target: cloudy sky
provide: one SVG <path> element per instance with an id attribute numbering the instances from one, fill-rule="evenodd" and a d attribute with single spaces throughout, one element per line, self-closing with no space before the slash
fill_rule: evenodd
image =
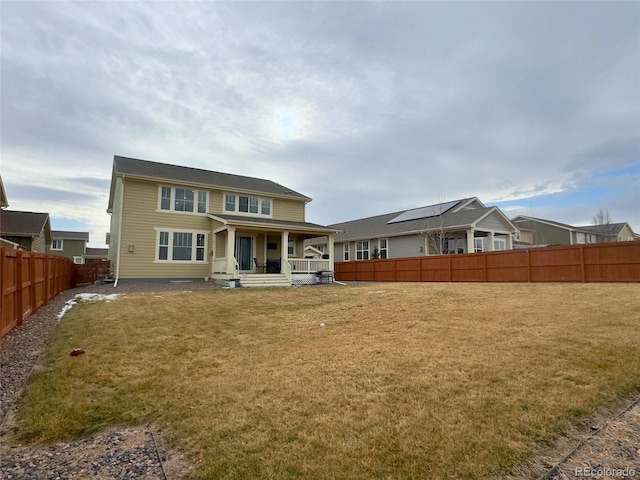
<path id="1" fill-rule="evenodd" d="M 101 247 L 110 222 L 106 212 L 113 155 L 119 155 L 271 179 L 314 198 L 307 208 L 307 221 L 328 224 L 473 196 L 490 205 L 498 205 L 509 217 L 525 214 L 576 225 L 589 224 L 599 209 L 608 210 L 614 222 L 627 222 L 640 233 L 640 2 L 379 2 L 1 2 L 1 144 L 0 171 L 12 209 L 50 212 L 53 229 L 90 231 L 92 247 Z"/>

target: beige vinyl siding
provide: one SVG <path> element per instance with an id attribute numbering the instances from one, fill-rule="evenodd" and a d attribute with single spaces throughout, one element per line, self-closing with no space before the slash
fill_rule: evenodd
<path id="1" fill-rule="evenodd" d="M 272 200 L 272 218 L 274 219 L 290 221 L 303 222 L 305 221 L 305 202 L 285 199 L 276 198 Z"/>
<path id="2" fill-rule="evenodd" d="M 158 197 L 159 185 L 155 183 L 126 179 L 124 187 L 122 236 L 121 240 L 119 277 L 124 279 L 129 278 L 195 278 L 209 276 L 211 269 L 211 257 L 209 253 L 212 249 L 211 220 L 205 215 L 201 215 L 162 211 L 158 211 Z M 156 263 L 157 235 L 158 228 L 176 231 L 208 231 L 205 255 L 206 261 L 198 263 Z"/>

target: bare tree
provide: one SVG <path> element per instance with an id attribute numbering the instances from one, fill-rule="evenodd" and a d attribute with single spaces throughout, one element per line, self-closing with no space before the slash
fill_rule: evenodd
<path id="1" fill-rule="evenodd" d="M 443 216 L 443 205 L 445 201 L 444 197 L 440 196 L 439 202 L 436 206 L 436 215 L 425 218 L 425 229 L 423 233 L 426 238 L 426 255 L 431 254 L 440 255 L 444 253 L 445 230 Z"/>
<path id="2" fill-rule="evenodd" d="M 609 210 L 603 210 L 601 207 L 596 214 L 592 219 L 592 224 L 596 226 L 607 225 L 611 224 L 612 222 L 610 215 L 608 211 Z"/>
<path id="3" fill-rule="evenodd" d="M 595 227 L 596 235 L 596 242 L 600 243 L 605 241 L 605 234 L 608 226 L 612 223 L 610 215 L 608 210 L 603 210 L 601 207 L 596 214 L 592 219 L 592 222 Z"/>

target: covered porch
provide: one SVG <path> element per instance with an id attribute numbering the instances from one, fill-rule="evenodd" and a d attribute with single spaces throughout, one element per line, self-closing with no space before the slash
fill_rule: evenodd
<path id="1" fill-rule="evenodd" d="M 209 215 L 212 221 L 212 267 L 211 278 L 222 282 L 235 279 L 243 286 L 279 286 L 316 283 L 324 277 L 319 272 L 334 272 L 334 255 L 333 240 L 335 231 L 319 225 L 303 222 L 282 221 L 225 215 Z M 304 259 L 304 240 L 326 234 L 330 240 L 327 254 L 321 259 Z"/>

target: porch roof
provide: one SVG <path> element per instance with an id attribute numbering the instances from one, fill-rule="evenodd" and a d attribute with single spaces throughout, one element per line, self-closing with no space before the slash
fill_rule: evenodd
<path id="1" fill-rule="evenodd" d="M 272 219 L 255 218 L 235 215 L 215 214 L 208 214 L 209 218 L 220 222 L 227 226 L 256 228 L 263 230 L 276 230 L 315 235 L 326 235 L 338 233 L 336 229 L 330 228 L 317 224 L 306 222 L 300 222 Z"/>

